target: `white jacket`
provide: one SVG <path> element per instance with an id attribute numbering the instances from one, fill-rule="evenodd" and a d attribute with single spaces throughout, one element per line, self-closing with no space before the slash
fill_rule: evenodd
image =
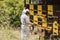
<path id="1" fill-rule="evenodd" d="M 28 24 L 29 22 L 30 24 L 30 21 L 28 17 L 25 13 L 27 12 L 25 11 L 29 11 L 24 9 L 21 16 L 21 23 L 24 25 Z"/>

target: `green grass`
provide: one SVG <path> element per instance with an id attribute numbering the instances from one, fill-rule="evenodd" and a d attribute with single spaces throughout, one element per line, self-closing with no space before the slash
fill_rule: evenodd
<path id="1" fill-rule="evenodd" d="M 20 34 L 21 36 L 20 32 L 21 31 L 17 29 L 12 27 L 2 27 L 4 26 L 0 27 L 0 40 L 21 40 Z M 32 40 L 36 40 L 38 37 L 38 35 L 30 35 L 29 39 Z"/>
<path id="2" fill-rule="evenodd" d="M 20 30 L 17 29 L 12 27 L 2 27 L 4 26 L 0 27 L 0 40 L 21 40 L 21 37 Z M 30 35 L 29 39 L 32 40 L 39 40 L 39 36 L 37 35 Z M 40 40 L 44 40 L 43 36 L 42 38 L 41 36 Z"/>
<path id="3" fill-rule="evenodd" d="M 11 27 L 0 27 L 0 40 L 20 40 L 20 30 L 15 29 Z"/>
<path id="4" fill-rule="evenodd" d="M 21 37 L 20 30 L 17 29 L 12 27 L 2 27 L 4 26 L 0 27 L 0 40 L 21 40 L 21 38 L 20 35 Z M 30 35 L 29 39 L 32 40 L 39 40 L 39 36 L 37 35 Z M 43 40 L 42 36 L 40 40 Z"/>

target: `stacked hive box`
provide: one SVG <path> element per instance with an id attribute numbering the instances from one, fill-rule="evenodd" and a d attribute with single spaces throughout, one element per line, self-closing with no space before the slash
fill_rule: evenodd
<path id="1" fill-rule="evenodd" d="M 29 5 L 30 13 L 29 17 L 31 22 L 35 23 L 36 25 L 41 25 L 41 27 L 43 30 L 48 30 L 51 31 L 51 30 L 53 31 L 52 33 L 54 34 L 57 34 L 58 35 L 58 18 L 56 18 L 57 16 L 54 16 L 54 9 L 53 8 L 54 6 L 53 5 L 33 5 L 33 4 L 31 4 Z M 56 19 L 56 20 L 55 19 Z M 38 26 L 37 27 L 38 27 Z M 53 30 L 52 30 L 53 29 Z"/>

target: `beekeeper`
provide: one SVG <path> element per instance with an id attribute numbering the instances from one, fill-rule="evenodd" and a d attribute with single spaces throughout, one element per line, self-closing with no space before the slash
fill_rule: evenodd
<path id="1" fill-rule="evenodd" d="M 22 12 L 21 19 L 21 40 L 28 40 L 29 33 L 29 29 L 28 25 L 30 24 L 34 24 L 32 23 L 31 23 L 28 17 L 29 13 L 29 10 L 28 9 L 24 9 Z"/>

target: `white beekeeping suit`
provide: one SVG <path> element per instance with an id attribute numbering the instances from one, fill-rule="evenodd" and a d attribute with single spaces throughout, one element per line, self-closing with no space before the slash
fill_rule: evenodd
<path id="1" fill-rule="evenodd" d="M 30 22 L 28 16 L 25 14 L 27 10 L 29 13 L 29 10 L 28 9 L 24 9 L 21 16 L 21 40 L 27 40 L 27 38 L 29 34 L 29 29 L 28 24 L 30 24 Z"/>

